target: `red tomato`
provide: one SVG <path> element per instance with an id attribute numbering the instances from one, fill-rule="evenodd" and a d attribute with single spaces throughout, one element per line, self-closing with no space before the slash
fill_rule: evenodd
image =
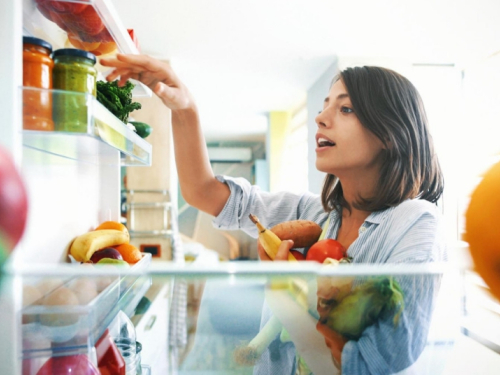
<path id="1" fill-rule="evenodd" d="M 3 236 L 6 241 L 7 250 L 12 250 L 18 242 L 23 234 L 27 218 L 28 204 L 27 196 L 24 184 L 8 152 L 0 147 L 0 237 Z"/>
<path id="2" fill-rule="evenodd" d="M 88 6 L 83 11 L 73 17 L 74 22 L 81 31 L 89 35 L 95 35 L 99 33 L 104 30 L 105 26 L 96 10 L 92 6 Z"/>
<path id="3" fill-rule="evenodd" d="M 312 246 L 307 253 L 306 260 L 311 261 L 315 261 L 323 263 L 326 258 L 330 258 L 334 259 L 339 260 L 346 256 L 346 251 L 344 247 L 337 241 L 332 239 L 325 239 L 317 242 Z"/>
<path id="4" fill-rule="evenodd" d="M 49 1 L 46 0 L 47 5 L 52 8 L 53 11 L 60 13 L 65 13 L 76 14 L 80 13 L 88 7 L 88 5 L 87 4 L 77 3 L 65 2 L 49 0 Z"/>
<path id="5" fill-rule="evenodd" d="M 305 261 L 306 259 L 304 255 L 300 252 L 296 250 L 290 250 L 290 251 L 297 261 Z"/>

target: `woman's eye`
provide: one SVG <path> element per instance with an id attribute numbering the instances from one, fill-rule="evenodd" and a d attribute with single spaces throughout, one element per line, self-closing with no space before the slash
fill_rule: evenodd
<path id="1" fill-rule="evenodd" d="M 352 113 L 354 112 L 353 109 L 350 108 L 345 106 L 342 106 L 341 108 L 341 112 L 348 113 Z"/>

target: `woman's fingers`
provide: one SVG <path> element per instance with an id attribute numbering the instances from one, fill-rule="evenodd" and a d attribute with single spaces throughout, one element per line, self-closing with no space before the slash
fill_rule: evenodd
<path id="1" fill-rule="evenodd" d="M 144 70 L 153 71 L 153 72 L 163 70 L 168 66 L 167 64 L 158 60 L 152 58 L 146 55 L 117 54 L 116 57 L 117 61 L 123 63 L 127 64 L 129 66 L 136 66 L 140 67 Z"/>
<path id="2" fill-rule="evenodd" d="M 258 253 L 260 260 L 265 261 L 270 261 L 272 260 L 267 254 L 265 251 L 264 247 L 261 244 L 259 240 L 258 243 Z"/>
<path id="3" fill-rule="evenodd" d="M 288 260 L 288 257 L 289 251 L 293 246 L 294 242 L 291 240 L 283 240 L 280 245 L 274 260 L 280 261 L 284 261 Z M 260 259 L 265 261 L 269 261 L 273 260 L 268 256 L 263 247 L 260 243 L 260 241 L 258 241 L 258 252 Z"/>
<path id="4" fill-rule="evenodd" d="M 293 240 L 283 240 L 280 245 L 277 252 L 275 259 L 276 260 L 280 261 L 284 261 L 288 260 L 288 258 L 289 250 L 292 249 L 294 243 Z"/>

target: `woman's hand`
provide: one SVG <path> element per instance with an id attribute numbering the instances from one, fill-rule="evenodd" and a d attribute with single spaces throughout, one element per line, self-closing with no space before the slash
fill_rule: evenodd
<path id="1" fill-rule="evenodd" d="M 294 242 L 291 240 L 283 240 L 280 245 L 278 251 L 274 260 L 281 261 L 287 261 L 288 259 L 289 250 L 293 248 Z M 267 254 L 262 246 L 258 240 L 258 252 L 259 256 L 262 261 L 272 261 L 272 260 Z"/>
<path id="2" fill-rule="evenodd" d="M 173 110 L 179 110 L 195 108 L 194 100 L 184 84 L 178 78 L 170 66 L 166 63 L 145 55 L 131 55 L 117 54 L 115 58 L 102 58 L 100 61 L 101 65 L 114 68 L 106 78 L 109 82 L 119 78 L 119 85 L 124 85 L 126 81 L 132 78 L 141 82 L 148 86 L 163 102 L 167 107 Z"/>

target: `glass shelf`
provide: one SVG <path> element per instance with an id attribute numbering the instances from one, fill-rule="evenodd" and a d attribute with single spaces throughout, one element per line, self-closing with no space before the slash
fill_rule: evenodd
<path id="1" fill-rule="evenodd" d="M 88 354 L 89 348 L 92 348 L 108 327 L 120 310 L 129 316 L 133 315 L 134 309 L 151 285 L 152 279 L 146 275 L 123 275 L 103 276 L 96 278 L 77 276 L 69 278 L 48 278 L 26 277 L 23 282 L 26 294 L 26 285 L 31 291 L 36 290 L 43 296 L 22 309 L 23 359 L 46 358 L 56 355 L 79 354 Z M 143 259 L 130 268 L 135 272 L 144 272 L 151 263 L 151 254 L 143 253 Z M 49 298 L 56 295 L 57 305 L 49 305 Z M 81 305 L 70 304 L 74 294 Z M 74 270 L 88 267 L 79 265 L 70 265 Z M 86 304 L 81 303 L 90 296 L 91 300 Z M 98 268 L 122 268 L 112 266 Z M 96 297 L 92 298 L 95 291 L 99 292 Z"/>
<path id="2" fill-rule="evenodd" d="M 385 341 L 381 353 L 393 353 L 393 358 L 403 358 L 404 362 L 388 364 L 394 366 L 410 367 L 416 373 L 443 374 L 444 366 L 451 360 L 455 339 L 459 333 L 461 314 L 461 275 L 454 267 L 442 264 L 386 264 L 378 265 L 350 264 L 336 266 L 325 266 L 311 262 L 265 262 L 247 261 L 223 262 L 213 265 L 190 263 L 179 265 L 172 262 L 154 261 L 147 269 L 126 271 L 122 276 L 149 276 L 158 285 L 180 281 L 186 283 L 188 288 L 188 308 L 187 324 L 194 321 L 190 335 L 192 344 L 184 354 L 181 362 L 168 374 L 214 374 L 219 373 L 252 374 L 252 365 L 241 359 L 235 360 L 235 355 L 261 331 L 260 324 L 274 314 L 280 325 L 272 338 L 279 337 L 283 327 L 288 333 L 288 339 L 294 344 L 279 348 L 282 355 L 280 362 L 271 366 L 283 366 L 291 371 L 294 355 L 298 353 L 314 374 L 336 374 L 336 369 L 324 339 L 317 328 L 319 313 L 318 295 L 334 292 L 341 302 L 340 292 L 348 296 L 368 281 L 384 279 L 398 281 L 405 303 L 398 302 L 396 311 L 389 310 L 378 318 L 382 323 L 366 328 L 370 335 L 379 335 Z M 6 275 L 16 276 L 22 279 L 33 276 L 64 277 L 77 275 L 98 278 L 110 271 L 89 267 L 79 267 L 75 270 L 66 265 L 41 266 L 21 265 L 16 268 L 6 268 Z M 170 305 L 185 301 L 186 296 L 173 293 Z M 157 345 L 156 340 L 140 338 L 143 348 Z M 359 361 L 359 356 L 349 357 L 349 351 L 342 361 Z M 397 311 L 403 311 L 398 324 L 393 318 Z M 349 345 L 356 346 L 357 339 L 351 339 Z M 367 304 L 376 304 L 375 300 L 370 300 Z M 274 373 L 282 373 L 274 367 Z"/>
<path id="3" fill-rule="evenodd" d="M 152 161 L 152 145 L 140 137 L 117 118 L 102 105 L 92 95 L 81 93 L 59 90 L 48 90 L 26 87 L 22 87 L 23 100 L 26 104 L 30 99 L 43 100 L 54 105 L 47 105 L 42 114 L 39 106 L 33 104 L 30 108 L 24 107 L 23 128 L 29 128 L 28 123 L 36 125 L 38 121 L 44 121 L 43 116 L 53 119 L 55 128 L 67 128 L 78 131 L 50 131 L 22 130 L 23 146 L 30 148 L 71 159 L 97 164 L 102 163 L 117 163 L 112 158 L 110 162 L 104 155 L 111 150 L 115 149 L 120 151 L 121 166 L 150 166 Z"/>
<path id="4" fill-rule="evenodd" d="M 23 25 L 25 33 L 45 40 L 51 43 L 54 49 L 65 48 L 76 48 L 90 51 L 98 57 L 102 55 L 108 57 L 120 52 L 126 54 L 139 54 L 137 47 L 119 18 L 111 0 L 24 0 L 23 7 Z M 152 92 L 148 87 L 137 81 L 133 81 L 136 86 L 133 92 L 133 96 L 151 96 Z M 109 69 L 97 64 L 97 68 L 104 76 L 108 73 Z"/>

